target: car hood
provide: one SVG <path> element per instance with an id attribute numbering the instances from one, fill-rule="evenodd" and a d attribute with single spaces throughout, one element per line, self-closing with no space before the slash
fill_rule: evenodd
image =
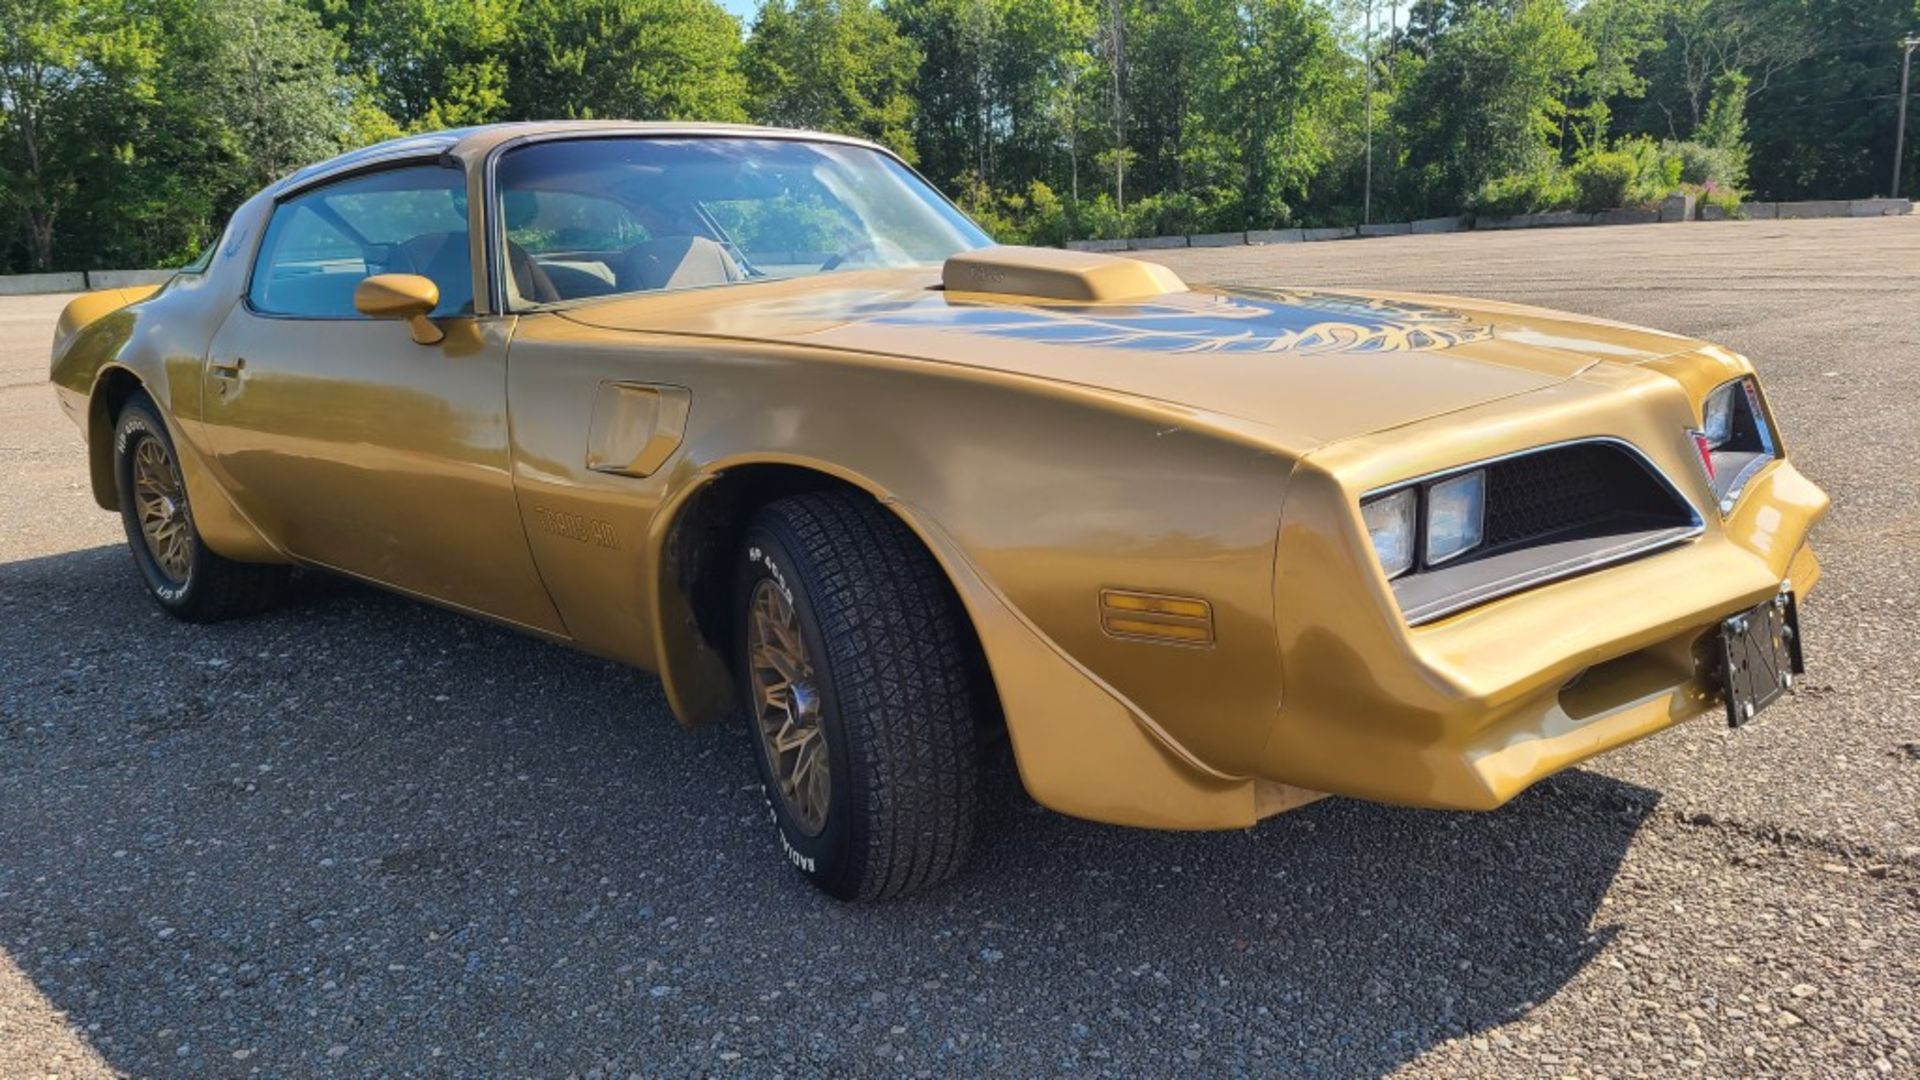
<path id="1" fill-rule="evenodd" d="M 1090 387 L 1255 422 L 1310 446 L 1365 434 L 1560 384 L 1599 364 L 1638 364 L 1697 348 L 1700 342 L 1643 328 L 1512 304 L 1400 293 L 1200 287 L 1124 302 L 1062 302 L 943 290 L 925 271 L 869 271 L 609 300 L 560 310 L 565 318 L 602 329 L 797 344 L 974 368 Z"/>

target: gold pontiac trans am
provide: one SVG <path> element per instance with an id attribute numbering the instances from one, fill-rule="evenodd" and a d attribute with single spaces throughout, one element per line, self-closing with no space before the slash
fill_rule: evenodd
<path id="1" fill-rule="evenodd" d="M 464 129 L 382 143 L 297 172 L 242 205 L 213 249 L 158 288 L 91 292 L 64 310 L 53 347 L 52 382 L 88 444 L 95 499 L 122 516 L 138 572 L 161 607 L 191 621 L 254 613 L 275 602 L 294 564 L 335 571 L 657 672 L 676 717 L 690 726 L 743 711 L 783 856 L 816 885 L 843 899 L 898 896 L 955 874 L 972 843 L 984 761 L 1006 743 L 1027 791 L 1045 807 L 1099 821 L 1162 829 L 1235 829 L 1330 794 L 1424 807 L 1489 810 L 1555 771 L 1702 713 L 1743 722 L 1790 687 L 1801 662 L 1796 603 L 1820 574 L 1807 535 L 1829 502 L 1791 463 L 1749 361 L 1684 337 L 1512 304 L 1376 293 L 1188 287 L 1168 268 L 1108 255 L 1000 246 L 885 149 L 841 136 L 731 126 L 543 122 Z"/>

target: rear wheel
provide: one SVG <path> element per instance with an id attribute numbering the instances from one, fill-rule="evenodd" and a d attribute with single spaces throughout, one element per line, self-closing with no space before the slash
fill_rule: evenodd
<path id="1" fill-rule="evenodd" d="M 150 400 L 140 393 L 127 403 L 118 414 L 114 435 L 116 482 L 122 519 L 134 561 L 157 604 L 182 620 L 202 622 L 255 613 L 271 606 L 282 594 L 290 571 L 286 566 L 235 562 L 210 551 L 198 536 L 174 445 Z"/>
<path id="2" fill-rule="evenodd" d="M 971 845 L 978 806 L 978 746 L 982 688 L 964 613 L 935 561 L 898 519 L 862 495 L 832 492 L 786 498 L 764 507 L 747 532 L 736 579 L 739 665 L 763 790 L 787 860 L 815 885 L 842 900 L 898 897 L 942 881 L 959 870 Z"/>

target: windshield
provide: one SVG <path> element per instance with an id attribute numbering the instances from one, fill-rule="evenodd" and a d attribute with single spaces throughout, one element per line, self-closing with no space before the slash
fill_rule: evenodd
<path id="1" fill-rule="evenodd" d="M 505 230 L 509 293 L 522 304 L 552 303 L 619 293 L 703 287 L 868 268 L 937 264 L 956 253 L 992 243 L 980 229 L 906 167 L 886 154 L 857 146 L 776 138 L 714 137 L 613 137 L 542 142 L 511 150 L 500 159 L 496 183 Z"/>

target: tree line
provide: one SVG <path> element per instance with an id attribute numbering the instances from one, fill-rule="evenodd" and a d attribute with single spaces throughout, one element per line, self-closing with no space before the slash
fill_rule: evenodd
<path id="1" fill-rule="evenodd" d="M 1643 204 L 1683 189 L 1730 206 L 1748 193 L 1774 199 L 1885 194 L 1891 178 L 1901 36 L 1920 30 L 1920 0 L 887 0 L 765 0 L 746 27 L 712 0 L 0 0 L 0 271 L 166 265 L 192 257 L 247 194 L 302 164 L 404 132 L 512 119 L 586 117 L 760 122 L 861 134 L 897 150 L 1005 241 L 1056 243 L 1073 237 L 1169 234 Z M 1908 176 L 1920 162 L 1920 138 L 1907 139 Z"/>

